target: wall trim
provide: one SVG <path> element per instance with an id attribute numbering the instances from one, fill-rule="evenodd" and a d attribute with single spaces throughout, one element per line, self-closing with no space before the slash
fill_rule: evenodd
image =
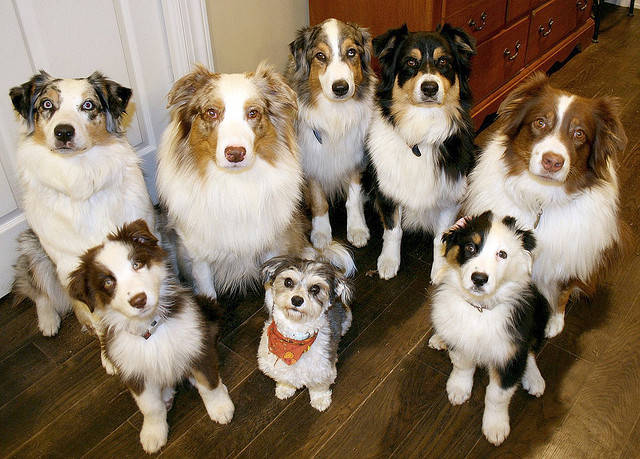
<path id="1" fill-rule="evenodd" d="M 190 71 L 195 63 L 200 63 L 206 66 L 209 70 L 214 71 L 214 62 L 205 0 L 161 0 L 162 10 L 165 25 L 171 64 L 174 81 Z"/>

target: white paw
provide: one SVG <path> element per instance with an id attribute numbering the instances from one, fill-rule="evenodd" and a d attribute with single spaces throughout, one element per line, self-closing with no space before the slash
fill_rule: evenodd
<path id="1" fill-rule="evenodd" d="M 296 391 L 296 388 L 292 386 L 280 383 L 276 383 L 275 394 L 277 398 L 281 400 L 286 399 L 294 395 Z"/>
<path id="2" fill-rule="evenodd" d="M 466 402 L 470 397 L 473 385 L 473 377 L 468 380 L 465 378 L 457 377 L 452 373 L 449 378 L 446 385 L 446 389 L 449 400 L 452 405 L 459 405 Z"/>
<path id="3" fill-rule="evenodd" d="M 221 381 L 216 389 L 211 390 L 207 396 L 202 396 L 208 415 L 212 420 L 221 424 L 227 424 L 232 420 L 235 409 L 234 405 L 228 394 L 228 390 L 224 384 Z"/>
<path id="4" fill-rule="evenodd" d="M 564 313 L 552 313 L 549 319 L 545 329 L 545 335 L 548 339 L 556 336 L 563 330 L 564 326 Z"/>
<path id="5" fill-rule="evenodd" d="M 104 353 L 101 353 L 101 362 L 103 367 L 108 375 L 114 375 L 117 373 L 117 369 L 115 367 L 112 363 Z"/>
<path id="6" fill-rule="evenodd" d="M 509 418 L 508 414 L 505 415 L 494 411 L 488 412 L 485 410 L 483 417 L 482 429 L 483 433 L 488 441 L 498 447 L 508 436 L 510 432 Z"/>
<path id="7" fill-rule="evenodd" d="M 436 333 L 434 333 L 430 338 L 428 344 L 429 347 L 436 350 L 447 350 L 447 345 L 443 339 Z"/>
<path id="8" fill-rule="evenodd" d="M 319 230 L 313 229 L 310 236 L 311 241 L 314 247 L 318 249 L 322 249 L 326 248 L 330 244 L 332 240 L 332 236 L 330 232 Z"/>
<path id="9" fill-rule="evenodd" d="M 310 402 L 311 406 L 319 411 L 323 411 L 327 409 L 330 405 L 332 400 L 332 394 L 331 389 L 327 391 L 319 392 L 310 392 Z"/>
<path id="10" fill-rule="evenodd" d="M 144 451 L 151 454 L 160 450 L 167 442 L 168 430 L 168 425 L 165 419 L 161 422 L 153 423 L 146 421 L 144 423 L 140 435 L 140 441 Z"/>
<path id="11" fill-rule="evenodd" d="M 378 273 L 380 278 L 386 280 L 390 279 L 396 276 L 399 269 L 400 263 L 400 259 L 395 257 L 391 257 L 383 255 L 380 255 L 377 262 Z"/>
<path id="12" fill-rule="evenodd" d="M 546 385 L 545 381 L 541 374 L 537 371 L 529 371 L 524 374 L 521 380 L 522 386 L 529 394 L 539 398 L 544 393 Z"/>
<path id="13" fill-rule="evenodd" d="M 352 227 L 347 229 L 347 240 L 354 246 L 358 248 L 365 247 L 370 237 L 370 233 L 368 228 L 365 226 L 363 227 Z"/>
<path id="14" fill-rule="evenodd" d="M 48 337 L 55 336 L 58 332 L 60 327 L 61 319 L 58 313 L 51 307 L 44 307 L 38 309 L 38 326 L 43 335 Z"/>

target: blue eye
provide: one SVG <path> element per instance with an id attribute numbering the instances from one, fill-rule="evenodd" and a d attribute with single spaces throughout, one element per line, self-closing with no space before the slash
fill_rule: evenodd
<path id="1" fill-rule="evenodd" d="M 95 106 L 93 102 L 89 100 L 85 100 L 82 105 L 82 109 L 86 111 L 88 111 L 93 110 Z"/>

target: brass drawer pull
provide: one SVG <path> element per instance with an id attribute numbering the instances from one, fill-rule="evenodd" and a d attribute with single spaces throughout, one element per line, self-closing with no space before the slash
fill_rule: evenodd
<path id="1" fill-rule="evenodd" d="M 588 4 L 588 0 L 577 0 L 576 5 L 576 6 L 579 11 L 583 11 L 587 8 Z"/>
<path id="2" fill-rule="evenodd" d="M 541 25 L 538 30 L 540 35 L 543 37 L 547 37 L 551 32 L 552 30 L 552 26 L 554 22 L 553 19 L 549 19 L 548 24 L 548 30 L 545 31 L 545 29 L 544 25 Z"/>
<path id="3" fill-rule="evenodd" d="M 468 24 L 470 28 L 474 31 L 479 31 L 483 29 L 486 25 L 487 13 L 483 11 L 480 17 L 482 21 L 481 25 L 479 27 L 476 23 L 473 18 L 469 19 Z"/>
<path id="4" fill-rule="evenodd" d="M 516 59 L 519 53 L 519 50 L 521 46 L 521 42 L 518 40 L 515 45 L 515 52 L 512 56 L 510 51 L 507 47 L 504 51 L 504 57 L 508 59 L 510 61 L 512 61 Z"/>

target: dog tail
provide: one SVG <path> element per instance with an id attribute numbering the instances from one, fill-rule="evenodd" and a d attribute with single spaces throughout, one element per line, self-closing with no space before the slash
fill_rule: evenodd
<path id="1" fill-rule="evenodd" d="M 315 260 L 327 261 L 342 271 L 346 277 L 350 277 L 356 273 L 356 266 L 351 252 L 340 242 L 333 240 L 327 247 L 320 249 L 309 246 L 306 248 L 303 254 L 303 258 Z"/>

